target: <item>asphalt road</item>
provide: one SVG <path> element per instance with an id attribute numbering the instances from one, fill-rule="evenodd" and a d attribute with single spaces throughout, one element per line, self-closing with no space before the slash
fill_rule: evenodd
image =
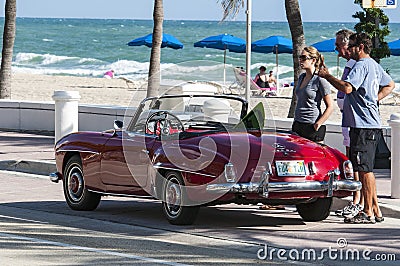
<path id="1" fill-rule="evenodd" d="M 292 205 L 281 211 L 271 211 L 259 210 L 257 206 L 248 206 L 230 205 L 202 208 L 194 225 L 188 226 L 174 226 L 169 224 L 163 216 L 160 203 L 154 200 L 108 197 L 103 199 L 97 210 L 90 212 L 79 212 L 70 210 L 64 201 L 61 183 L 55 184 L 49 181 L 47 177 L 4 171 L 0 171 L 0 265 L 164 265 L 205 265 L 304 264 L 341 265 L 367 264 L 378 265 L 398 265 L 400 258 L 400 238 L 399 219 L 387 218 L 384 223 L 372 225 L 360 225 L 344 224 L 341 218 L 331 215 L 324 222 L 308 223 L 303 222 Z"/>

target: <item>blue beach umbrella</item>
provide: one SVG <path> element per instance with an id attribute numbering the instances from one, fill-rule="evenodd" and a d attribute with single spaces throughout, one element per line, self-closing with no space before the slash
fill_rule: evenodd
<path id="1" fill-rule="evenodd" d="M 291 40 L 283 37 L 281 36 L 270 36 L 266 38 L 256 41 L 252 43 L 252 52 L 263 53 L 272 53 L 276 54 L 276 70 L 277 82 L 277 86 L 278 88 L 279 80 L 279 73 L 278 69 L 279 65 L 278 54 L 281 53 L 292 53 L 293 51 L 293 45 Z"/>
<path id="2" fill-rule="evenodd" d="M 281 36 L 270 36 L 266 38 L 256 41 L 252 43 L 252 50 L 253 52 L 264 53 L 272 53 L 276 54 L 283 53 L 292 53 L 293 49 L 292 41 L 289 39 L 285 38 Z"/>
<path id="3" fill-rule="evenodd" d="M 225 69 L 226 59 L 226 52 L 227 50 L 231 52 L 241 53 L 245 53 L 246 51 L 246 44 L 245 40 L 242 39 L 229 34 L 224 33 L 226 34 L 222 34 L 214 36 L 210 36 L 199 41 L 194 43 L 194 47 L 207 48 L 211 48 L 220 50 L 224 50 L 224 82 L 225 84 L 226 73 Z"/>
<path id="4" fill-rule="evenodd" d="M 388 44 L 391 54 L 392 55 L 396 56 L 400 56 L 400 39 L 398 39 L 398 40 L 390 42 Z"/>
<path id="5" fill-rule="evenodd" d="M 335 38 L 331 38 L 323 41 L 317 42 L 311 45 L 312 46 L 316 48 L 319 52 L 335 52 L 335 40 L 336 40 Z"/>
<path id="6" fill-rule="evenodd" d="M 177 49 L 181 49 L 183 48 L 183 44 L 177 39 L 173 36 L 168 34 L 163 33 L 161 48 L 169 47 L 170 48 Z M 144 45 L 151 48 L 152 46 L 152 34 L 148 34 L 148 35 L 134 39 L 127 43 L 128 46 L 140 46 Z"/>

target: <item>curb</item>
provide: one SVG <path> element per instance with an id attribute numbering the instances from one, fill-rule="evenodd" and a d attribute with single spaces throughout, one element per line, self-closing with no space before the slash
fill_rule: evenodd
<path id="1" fill-rule="evenodd" d="M 28 161 L 24 160 L 7 160 L 5 161 L 0 161 L 0 170 L 14 171 L 40 175 L 44 175 L 48 176 L 50 174 L 48 173 L 56 172 L 56 164 L 55 162 L 47 161 L 36 161 L 32 160 Z"/>

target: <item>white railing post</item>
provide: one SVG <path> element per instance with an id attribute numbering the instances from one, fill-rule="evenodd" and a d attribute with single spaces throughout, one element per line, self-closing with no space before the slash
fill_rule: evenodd
<path id="1" fill-rule="evenodd" d="M 78 131 L 78 103 L 80 98 L 81 98 L 78 91 L 55 91 L 52 97 L 55 102 L 55 143 L 62 137 L 70 133 Z"/>
<path id="2" fill-rule="evenodd" d="M 399 199 L 400 197 L 400 146 L 397 144 L 400 139 L 400 113 L 395 113 L 390 115 L 390 120 L 387 121 L 391 128 L 391 198 Z"/>

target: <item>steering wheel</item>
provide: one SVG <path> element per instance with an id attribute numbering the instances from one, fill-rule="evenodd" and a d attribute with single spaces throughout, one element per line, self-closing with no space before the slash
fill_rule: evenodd
<path id="1" fill-rule="evenodd" d="M 151 114 L 146 120 L 145 127 L 146 133 L 150 134 L 163 135 L 168 135 L 181 132 L 184 130 L 184 126 L 181 120 L 175 115 L 167 111 L 158 111 Z"/>

